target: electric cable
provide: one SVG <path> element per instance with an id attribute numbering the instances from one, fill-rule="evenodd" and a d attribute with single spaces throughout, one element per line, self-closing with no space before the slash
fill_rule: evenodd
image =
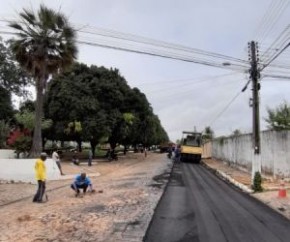
<path id="1" fill-rule="evenodd" d="M 151 45 L 155 47 L 160 47 L 183 51 L 202 55 L 211 57 L 218 58 L 225 60 L 233 61 L 248 64 L 248 61 L 228 56 L 216 53 L 198 49 L 194 48 L 187 47 L 180 45 L 168 43 L 163 41 L 159 41 L 148 38 L 141 37 L 136 35 L 122 33 L 120 32 L 109 30 L 97 28 L 96 27 L 86 26 L 87 27 L 80 28 L 77 32 L 102 36 L 118 39 L 130 41 L 134 43 L 145 44 Z M 11 20 L 1 20 L 3 21 L 10 22 L 14 22 Z M 89 28 L 93 30 L 83 30 L 84 28 Z"/>
<path id="2" fill-rule="evenodd" d="M 218 113 L 216 117 L 210 122 L 208 126 L 212 126 L 214 122 L 216 122 L 217 119 L 225 112 L 236 99 L 241 93 L 240 90 L 231 100 L 220 113 Z"/>

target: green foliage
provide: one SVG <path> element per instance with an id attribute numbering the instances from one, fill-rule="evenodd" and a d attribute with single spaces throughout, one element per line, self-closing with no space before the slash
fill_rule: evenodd
<path id="1" fill-rule="evenodd" d="M 13 108 L 11 100 L 11 94 L 4 88 L 0 86 L 0 113 L 1 119 L 4 119 L 6 121 L 10 120 L 13 116 Z"/>
<path id="2" fill-rule="evenodd" d="M 46 130 L 50 128 L 53 124 L 53 121 L 50 119 L 44 119 L 43 117 L 41 125 L 42 130 Z"/>
<path id="3" fill-rule="evenodd" d="M 32 131 L 35 125 L 35 113 L 27 110 L 23 110 L 22 112 L 19 112 L 15 114 L 15 118 L 18 123 L 22 125 L 23 125 L 23 127 L 28 129 Z M 53 123 L 52 120 L 48 119 L 42 119 L 41 128 L 43 129 L 47 129 L 51 127 Z"/>
<path id="4" fill-rule="evenodd" d="M 9 95 L 13 93 L 18 96 L 27 96 L 28 92 L 24 87 L 31 83 L 31 79 L 27 76 L 17 64 L 12 53 L 9 42 L 5 42 L 0 38 L 0 87 L 6 90 Z"/>
<path id="5" fill-rule="evenodd" d="M 34 123 L 35 117 L 33 112 L 30 112 L 26 110 L 22 111 L 24 112 L 19 112 L 15 114 L 15 118 L 18 123 L 24 125 L 22 126 L 30 130 L 34 130 L 33 129 L 35 122 Z"/>
<path id="6" fill-rule="evenodd" d="M 5 148 L 6 146 L 6 140 L 8 136 L 10 131 L 10 127 L 8 123 L 3 120 L 0 120 L 0 148 Z"/>
<path id="7" fill-rule="evenodd" d="M 273 109 L 267 108 L 268 116 L 265 120 L 269 125 L 268 127 L 271 129 L 278 131 L 283 130 L 290 130 L 290 106 L 285 100 L 284 103 L 281 104 L 277 107 Z"/>
<path id="8" fill-rule="evenodd" d="M 63 131 L 68 135 L 82 134 L 81 133 L 82 131 L 82 127 L 81 122 L 77 121 L 72 122 L 68 123 L 67 128 Z"/>
<path id="9" fill-rule="evenodd" d="M 11 40 L 11 47 L 14 54 L 21 67 L 27 70 L 34 77 L 36 82 L 40 80 L 36 79 L 45 77 L 42 81 L 46 82 L 49 74 L 55 73 L 68 67 L 71 65 L 76 57 L 77 51 L 75 43 L 75 30 L 70 25 L 66 17 L 61 13 L 48 8 L 43 5 L 41 5 L 37 13 L 30 10 L 25 9 L 19 14 L 20 18 L 20 21 L 14 22 L 8 25 L 17 31 L 17 39 Z"/>
<path id="10" fill-rule="evenodd" d="M 26 136 L 22 135 L 23 136 L 18 137 L 15 141 L 13 145 L 14 150 L 15 148 L 15 152 L 17 155 L 18 158 L 19 156 L 19 154 L 22 153 L 26 154 L 30 151 L 32 143 L 32 138 L 30 136 Z"/>
<path id="11" fill-rule="evenodd" d="M 262 182 L 262 178 L 260 172 L 255 172 L 254 179 L 253 183 L 252 188 L 254 191 L 255 192 L 259 192 L 263 191 L 262 184 L 261 186 Z"/>
<path id="12" fill-rule="evenodd" d="M 77 54 L 75 30 L 70 25 L 66 17 L 61 13 L 48 8 L 43 5 L 42 4 L 36 14 L 33 10 L 24 9 L 19 15 L 20 20 L 9 24 L 10 27 L 17 31 L 17 38 L 12 40 L 11 41 L 11 48 L 19 65 L 31 75 L 34 79 L 36 90 L 36 101 L 35 116 L 36 116 L 34 129 L 32 150 L 30 151 L 31 156 L 38 156 L 42 149 L 42 137 L 41 124 L 43 116 L 43 101 L 48 79 L 50 75 L 61 72 L 73 64 Z"/>
<path id="13" fill-rule="evenodd" d="M 208 126 L 206 128 L 205 126 L 204 134 L 203 132 L 202 139 L 205 141 L 212 140 L 214 137 L 214 131 L 210 128 L 212 127 Z"/>
<path id="14" fill-rule="evenodd" d="M 112 146 L 116 146 L 117 143 L 126 145 L 143 143 L 158 144 L 160 140 L 166 140 L 168 137 L 158 118 L 154 113 L 145 95 L 136 88 L 131 89 L 124 78 L 120 75 L 118 70 L 94 66 L 89 67 L 83 64 L 76 63 L 70 70 L 56 77 L 50 81 L 49 90 L 45 103 L 45 112 L 48 118 L 53 120 L 54 124 L 49 133 L 47 138 L 65 140 L 76 138 L 86 141 L 90 141 L 92 147 L 106 138 Z M 66 131 L 69 124 L 75 121 L 76 119 L 81 123 L 82 131 L 76 137 L 69 136 L 70 133 Z"/>
<path id="15" fill-rule="evenodd" d="M 130 113 L 123 113 L 123 118 L 126 124 L 131 125 L 135 122 L 134 121 L 135 118 L 134 114 Z"/>
<path id="16" fill-rule="evenodd" d="M 27 99 L 29 100 L 23 101 L 25 102 L 20 103 L 19 111 L 22 112 L 26 110 L 30 112 L 35 112 L 35 102 L 31 100 Z"/>

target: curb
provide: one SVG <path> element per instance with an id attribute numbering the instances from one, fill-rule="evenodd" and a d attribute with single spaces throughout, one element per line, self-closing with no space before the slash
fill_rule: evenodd
<path id="1" fill-rule="evenodd" d="M 201 163 L 208 169 L 214 172 L 224 180 L 232 184 L 236 187 L 240 189 L 244 192 L 250 194 L 255 192 L 253 190 L 249 188 L 245 185 L 241 183 L 240 183 L 234 179 L 232 177 L 221 171 L 211 167 L 209 165 L 202 161 Z"/>

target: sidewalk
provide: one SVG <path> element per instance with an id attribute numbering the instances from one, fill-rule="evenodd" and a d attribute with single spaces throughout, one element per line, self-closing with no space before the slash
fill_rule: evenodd
<path id="1" fill-rule="evenodd" d="M 245 192 L 256 198 L 272 208 L 289 219 L 290 219 L 290 186 L 290 182 L 285 182 L 285 187 L 287 191 L 287 198 L 282 198 L 278 197 L 278 193 L 280 188 L 280 180 L 269 177 L 263 177 L 262 188 L 263 186 L 264 191 L 260 193 L 253 193 L 253 190 L 251 188 L 251 173 L 244 171 L 234 167 L 230 166 L 225 162 L 212 159 L 203 159 L 203 164 L 208 168 L 215 171 L 219 176 L 238 187 Z"/>

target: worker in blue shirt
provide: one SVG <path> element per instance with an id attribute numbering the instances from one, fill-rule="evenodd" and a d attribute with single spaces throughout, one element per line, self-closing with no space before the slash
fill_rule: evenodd
<path id="1" fill-rule="evenodd" d="M 85 194 L 87 190 L 88 186 L 91 192 L 93 192 L 92 184 L 90 180 L 86 175 L 86 173 L 81 173 L 81 174 L 76 176 L 74 181 L 72 185 L 71 183 L 71 188 L 76 192 L 75 197 L 79 196 L 80 192 L 80 189 L 83 189 L 83 194 Z"/>

